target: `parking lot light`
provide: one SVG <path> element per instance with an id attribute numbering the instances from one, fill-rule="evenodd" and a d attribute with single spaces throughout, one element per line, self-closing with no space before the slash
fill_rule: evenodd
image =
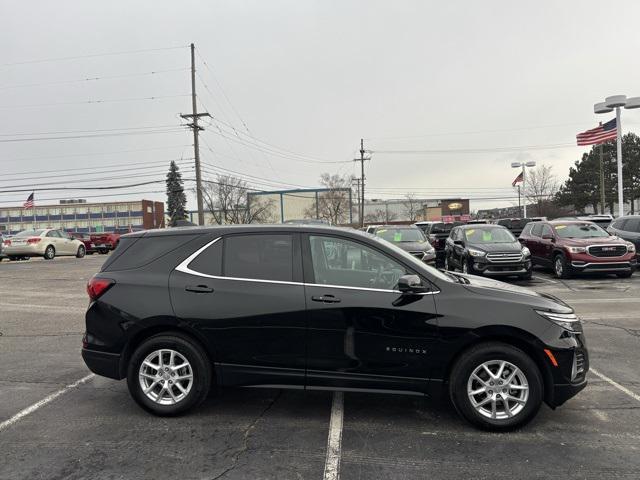
<path id="1" fill-rule="evenodd" d="M 640 97 L 633 97 L 629 98 L 625 95 L 613 95 L 605 98 L 605 101 L 594 104 L 594 113 L 598 114 L 611 113 L 615 108 L 616 116 L 617 146 L 617 165 L 618 187 L 618 205 L 619 217 L 624 216 L 623 176 L 622 165 L 622 154 L 621 133 L 622 129 L 621 124 L 621 107 L 628 109 L 640 108 Z"/>

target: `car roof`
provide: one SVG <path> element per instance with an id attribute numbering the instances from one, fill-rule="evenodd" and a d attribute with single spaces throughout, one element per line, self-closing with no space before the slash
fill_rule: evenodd
<path id="1" fill-rule="evenodd" d="M 241 225 L 203 226 L 195 226 L 176 227 L 168 229 L 154 229 L 128 233 L 120 238 L 149 237 L 153 237 L 183 235 L 196 235 L 215 234 L 224 235 L 232 233 L 258 233 L 283 232 L 326 233 L 332 233 L 347 234 L 360 237 L 366 236 L 362 231 L 352 228 L 315 224 L 245 224 Z"/>
<path id="2" fill-rule="evenodd" d="M 545 222 L 548 223 L 552 225 L 563 224 L 595 224 L 594 222 L 587 220 L 572 219 L 568 220 L 557 219 L 549 221 Z"/>
<path id="3" fill-rule="evenodd" d="M 465 224 L 461 225 L 458 225 L 453 228 L 459 228 L 465 230 L 472 229 L 476 230 L 477 229 L 485 229 L 489 228 L 493 229 L 496 228 L 508 230 L 507 228 L 502 225 L 492 224 Z"/>

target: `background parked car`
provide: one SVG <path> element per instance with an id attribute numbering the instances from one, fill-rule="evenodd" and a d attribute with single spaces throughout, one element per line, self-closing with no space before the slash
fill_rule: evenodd
<path id="1" fill-rule="evenodd" d="M 564 217 L 556 218 L 556 220 L 568 221 L 571 220 L 586 221 L 594 223 L 601 227 L 601 228 L 606 229 L 610 225 L 613 220 L 613 216 L 609 214 L 594 214 L 592 215 L 581 215 L 568 217 Z"/>
<path id="2" fill-rule="evenodd" d="M 436 253 L 434 248 L 427 239 L 423 232 L 419 228 L 412 226 L 382 225 L 378 227 L 374 230 L 373 234 L 390 242 L 427 264 L 435 264 L 436 258 Z"/>
<path id="3" fill-rule="evenodd" d="M 85 247 L 86 254 L 91 255 L 97 251 L 95 245 L 91 239 L 90 235 L 82 233 L 74 232 L 70 232 L 71 237 L 82 241 Z"/>
<path id="4" fill-rule="evenodd" d="M 51 229 L 37 229 L 35 230 L 25 230 L 20 232 L 4 242 L 5 249 L 5 253 L 11 260 L 15 260 L 25 257 L 34 257 L 41 256 L 48 260 L 52 259 L 56 256 L 71 255 L 80 258 L 84 257 L 86 252 L 84 244 L 79 240 L 72 238 L 67 232 Z"/>
<path id="5" fill-rule="evenodd" d="M 519 237 L 523 229 L 526 224 L 532 221 L 541 221 L 536 219 L 528 218 L 505 218 L 499 219 L 494 223 L 503 226 L 510 230 L 515 237 Z"/>
<path id="6" fill-rule="evenodd" d="M 633 215 L 631 216 L 625 216 L 617 219 L 606 229 L 610 234 L 615 235 L 628 241 L 633 243 L 636 247 L 636 256 L 639 256 L 640 242 L 640 215 Z"/>
<path id="7" fill-rule="evenodd" d="M 592 222 L 555 220 L 543 222 L 527 224 L 519 239 L 522 244 L 527 246 L 531 252 L 533 264 L 553 268 L 557 278 L 570 278 L 574 273 L 583 272 L 593 272 L 614 273 L 620 277 L 630 277 L 636 269 L 637 262 L 635 245 L 615 236 L 611 236 L 604 230 Z"/>
<path id="8" fill-rule="evenodd" d="M 522 279 L 531 279 L 532 267 L 529 249 L 521 245 L 513 234 L 505 227 L 498 225 L 488 225 L 474 224 L 454 227 L 446 241 L 445 252 L 445 269 L 450 271 L 458 269 L 467 274 L 494 276 L 516 276 Z"/>
<path id="9" fill-rule="evenodd" d="M 0 234 L 0 260 L 1 262 L 4 257 L 5 259 L 4 250 L 4 242 L 5 238 L 3 234 L 1 232 Z"/>
<path id="10" fill-rule="evenodd" d="M 462 225 L 462 222 L 445 223 L 443 222 L 434 222 L 427 225 L 423 231 L 434 248 L 436 252 L 436 266 L 440 267 L 444 266 L 445 254 L 445 244 L 451 230 L 454 226 Z"/>

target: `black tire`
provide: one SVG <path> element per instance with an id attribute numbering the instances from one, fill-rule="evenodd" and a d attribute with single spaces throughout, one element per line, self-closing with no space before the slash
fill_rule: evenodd
<path id="1" fill-rule="evenodd" d="M 99 254 L 103 254 L 103 255 L 108 253 L 108 250 L 103 248 L 99 249 L 98 252 Z"/>
<path id="2" fill-rule="evenodd" d="M 562 279 L 567 279 L 572 277 L 573 273 L 571 267 L 566 258 L 564 254 L 559 253 L 554 256 L 553 265 L 553 270 L 556 277 Z"/>
<path id="3" fill-rule="evenodd" d="M 632 269 L 631 271 L 619 273 L 615 273 L 618 278 L 629 278 L 633 275 L 634 271 Z"/>
<path id="4" fill-rule="evenodd" d="M 53 260 L 55 257 L 55 249 L 52 245 L 48 245 L 46 248 L 43 256 L 45 260 Z"/>
<path id="5" fill-rule="evenodd" d="M 172 416 L 181 414 L 199 405 L 207 396 L 211 387 L 212 375 L 211 363 L 206 353 L 200 345 L 187 337 L 177 334 L 162 334 L 151 337 L 140 344 L 136 349 L 130 359 L 127 376 L 127 383 L 129 391 L 134 400 L 144 409 L 156 415 L 163 416 Z M 192 368 L 193 384 L 187 395 L 177 403 L 170 405 L 161 405 L 146 396 L 140 384 L 139 373 L 141 365 L 147 356 L 159 349 L 170 349 L 176 351 L 188 361 Z"/>
<path id="6" fill-rule="evenodd" d="M 76 258 L 82 258 L 85 256 L 86 252 L 86 250 L 84 246 L 82 245 L 78 247 L 78 250 L 76 254 Z"/>
<path id="7" fill-rule="evenodd" d="M 455 267 L 452 266 L 450 262 L 450 256 L 448 255 L 445 256 L 444 265 L 444 270 L 447 271 L 455 271 Z"/>
<path id="8" fill-rule="evenodd" d="M 532 271 L 528 271 L 528 272 L 524 274 L 519 276 L 518 278 L 521 280 L 531 280 L 532 278 Z"/>
<path id="9" fill-rule="evenodd" d="M 450 397 L 458 414 L 473 425 L 484 430 L 497 431 L 507 431 L 515 429 L 524 425 L 536 415 L 541 405 L 544 395 L 542 378 L 539 370 L 535 363 L 525 352 L 508 344 L 499 342 L 488 342 L 472 347 L 460 356 L 453 368 L 449 380 L 449 391 Z M 473 372 L 485 362 L 495 361 L 504 360 L 514 365 L 524 374 L 529 388 L 528 397 L 523 408 L 511 417 L 503 419 L 495 419 L 484 416 L 474 408 L 467 393 L 468 382 Z"/>
<path id="10" fill-rule="evenodd" d="M 94 253 L 94 251 L 88 251 L 87 250 L 86 255 L 93 255 Z"/>
<path id="11" fill-rule="evenodd" d="M 16 261 L 20 260 L 20 258 L 16 256 L 9 256 L 9 260 L 12 261 Z"/>
<path id="12" fill-rule="evenodd" d="M 476 275 L 478 274 L 473 267 L 471 259 L 467 257 L 463 257 L 461 260 L 462 268 L 462 272 L 466 274 L 472 275 Z"/>

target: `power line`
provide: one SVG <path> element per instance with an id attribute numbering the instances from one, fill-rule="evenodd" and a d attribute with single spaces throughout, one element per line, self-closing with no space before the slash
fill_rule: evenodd
<path id="1" fill-rule="evenodd" d="M 127 127 L 107 129 L 81 130 L 56 131 L 50 132 L 38 132 L 20 133 L 16 133 L 0 134 L 0 137 L 20 136 L 39 135 L 69 134 L 74 133 L 87 133 L 110 132 L 120 131 L 137 130 L 157 129 L 172 128 L 176 128 L 176 124 L 172 124 L 168 125 L 157 125 L 153 126 L 131 127 Z"/>
<path id="2" fill-rule="evenodd" d="M 141 149 L 124 150 L 105 152 L 82 153 L 76 154 L 70 154 L 50 156 L 26 157 L 9 160 L 7 161 L 14 162 L 21 161 L 19 162 L 44 159 L 54 159 L 72 157 L 85 157 L 104 156 L 115 155 L 123 153 L 134 153 L 151 151 L 162 150 L 166 150 L 176 148 L 185 148 L 191 146 L 191 145 L 180 144 L 182 145 L 174 145 Z M 38 173 L 45 173 L 61 171 L 62 170 L 57 169 Z M 78 168 L 79 171 L 85 168 Z M 94 167 L 89 167 L 86 169 L 90 169 Z"/>
<path id="3" fill-rule="evenodd" d="M 72 102 L 62 102 L 38 104 L 16 105 L 6 105 L 0 106 L 0 109 L 27 108 L 38 107 L 64 106 L 73 105 L 93 105 L 109 103 L 136 102 L 134 101 L 153 101 L 163 99 L 184 97 L 191 96 L 188 94 L 183 94 L 179 95 L 167 95 L 161 96 L 141 97 L 110 99 L 103 99 Z"/>
<path id="4" fill-rule="evenodd" d="M 107 56 L 114 56 L 132 54 L 155 52 L 186 48 L 186 45 L 181 46 L 165 47 L 159 48 L 122 51 L 101 53 L 72 56 L 41 59 L 30 60 L 1 64 L 0 67 L 6 67 L 50 62 L 65 61 L 79 59 L 91 58 Z"/>
<path id="5" fill-rule="evenodd" d="M 126 136 L 148 135 L 185 132 L 185 130 L 181 128 L 172 128 L 170 129 L 128 132 L 95 134 L 81 135 L 57 136 L 24 138 L 14 139 L 4 139 L 0 140 L 0 143 L 11 143 L 20 142 L 37 141 L 60 140 L 76 139 L 95 138 L 115 137 Z"/>
<path id="6" fill-rule="evenodd" d="M 414 150 L 369 150 L 370 153 L 381 154 L 456 154 L 463 153 L 463 154 L 503 152 L 511 152 L 525 150 L 544 150 L 568 148 L 575 148 L 575 143 L 564 143 L 562 144 L 534 145 L 523 146 L 503 147 L 471 148 L 461 149 L 436 149 Z"/>
<path id="7" fill-rule="evenodd" d="M 17 84 L 4 86 L 0 86 L 0 90 L 4 90 L 20 88 L 38 87 L 42 86 L 59 85 L 80 83 L 116 79 L 138 77 L 154 75 L 173 72 L 184 71 L 188 70 L 187 66 L 182 68 L 176 68 L 172 69 L 158 70 L 147 72 L 117 75 L 102 76 L 86 77 L 81 79 L 46 82 L 23 84 Z"/>

